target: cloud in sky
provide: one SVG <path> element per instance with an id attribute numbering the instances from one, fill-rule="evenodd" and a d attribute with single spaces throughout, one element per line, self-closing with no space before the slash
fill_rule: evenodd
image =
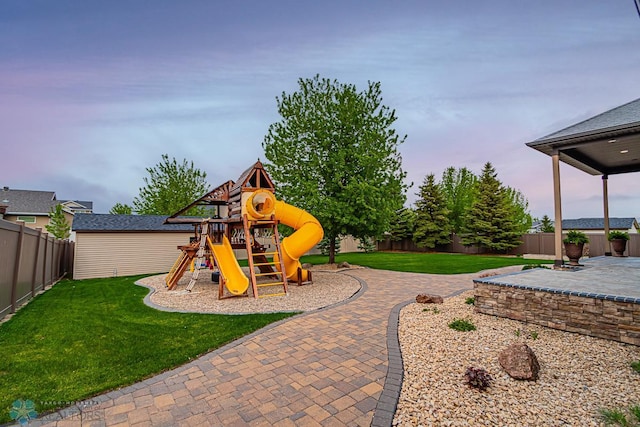
<path id="1" fill-rule="evenodd" d="M 263 153 L 261 143 L 270 123 L 279 120 L 274 97 L 297 89 L 297 79 L 319 74 L 364 88 L 368 81 L 381 81 L 385 104 L 397 110 L 396 131 L 408 137 L 401 149 L 409 180 L 415 183 L 408 195 L 411 202 L 426 173 L 441 174 L 447 166 L 468 167 L 479 174 L 483 164 L 491 160 L 504 184 L 520 189 L 528 197 L 533 215 L 553 214 L 551 160 L 523 144 L 638 97 L 637 72 L 640 22 L 632 2 L 588 0 L 521 2 L 495 0 L 480 2 L 417 1 L 390 2 L 208 1 L 103 2 L 7 0 L 0 5 L 0 108 L 2 184 L 17 188 L 56 191 L 60 198 L 94 200 L 96 212 L 107 212 L 115 202 L 130 203 L 142 185 L 145 169 L 159 163 L 161 154 L 192 161 L 207 174 L 211 186 L 234 179 Z M 565 216 L 602 216 L 600 179 L 566 167 L 562 168 Z M 638 173 L 610 178 L 611 215 L 640 216 L 640 197 L 634 189 Z"/>

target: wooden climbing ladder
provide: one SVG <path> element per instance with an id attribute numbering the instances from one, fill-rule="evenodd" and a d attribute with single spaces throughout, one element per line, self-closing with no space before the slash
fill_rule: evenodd
<path id="1" fill-rule="evenodd" d="M 288 295 L 288 284 L 283 261 L 281 250 L 279 234 L 277 229 L 278 221 L 272 218 L 267 220 L 248 220 L 246 213 L 243 217 L 243 223 L 246 249 L 248 256 L 248 261 L 251 278 L 252 291 L 255 298 L 259 298 L 277 296 L 284 296 Z M 275 251 L 270 252 L 258 251 L 254 252 L 254 238 L 250 231 L 256 227 L 265 228 L 271 227 L 275 244 Z M 283 292 L 279 292 L 259 294 L 259 289 L 264 288 L 281 287 Z M 270 281 L 265 283 L 258 283 L 258 277 L 272 277 L 274 281 Z M 268 261 L 266 257 L 271 256 L 273 260 L 274 255 L 278 256 L 278 262 L 272 261 Z M 256 267 L 260 269 L 260 273 L 255 272 Z M 270 271 L 264 267 L 272 267 Z M 258 263 L 255 258 L 260 258 Z M 276 268 L 278 263 L 280 268 Z"/>
<path id="2" fill-rule="evenodd" d="M 186 291 L 191 292 L 197 281 L 201 267 L 205 260 L 206 254 L 207 241 L 209 226 L 208 221 L 203 221 L 201 226 L 200 241 L 198 251 L 195 260 L 194 270 L 188 285 L 187 284 Z"/>

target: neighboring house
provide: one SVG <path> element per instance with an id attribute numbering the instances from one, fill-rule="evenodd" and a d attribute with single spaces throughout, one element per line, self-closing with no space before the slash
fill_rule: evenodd
<path id="1" fill-rule="evenodd" d="M 604 218 L 582 218 L 578 219 L 562 219 L 562 231 L 575 230 L 582 231 L 586 233 L 604 233 Z M 631 233 L 636 233 L 640 232 L 640 227 L 636 219 L 632 217 L 628 218 L 609 218 L 609 228 L 611 231 L 615 230 L 628 232 Z"/>
<path id="2" fill-rule="evenodd" d="M 527 232 L 530 233 L 540 233 L 542 229 L 543 224 L 542 221 L 536 220 L 538 221 L 533 221 L 531 226 Z"/>
<path id="3" fill-rule="evenodd" d="M 190 224 L 163 224 L 167 216 L 153 215 L 133 215 L 89 214 L 77 213 L 71 226 L 76 240 L 73 278 L 78 279 L 160 273 L 168 272 L 180 254 L 177 246 L 187 244 L 194 235 L 194 227 Z"/>
<path id="4" fill-rule="evenodd" d="M 52 209 L 62 201 L 57 200 L 55 192 L 49 191 L 19 190 L 11 189 L 5 186 L 0 191 L 0 204 L 6 206 L 3 219 L 12 222 L 25 225 L 31 228 L 44 228 L 50 221 L 49 214 Z M 63 210 L 68 222 L 71 223 L 74 214 L 63 206 Z"/>
<path id="5" fill-rule="evenodd" d="M 27 226 L 34 229 L 39 228 L 46 232 L 46 227 L 50 221 L 50 212 L 57 205 L 61 203 L 66 220 L 71 224 L 76 213 L 92 213 L 93 206 L 93 202 L 89 201 L 63 200 L 58 200 L 55 193 L 51 191 L 22 190 L 12 189 L 6 186 L 0 190 L 0 218 L 8 221 Z M 73 232 L 72 234 L 70 240 L 74 240 Z"/>
<path id="6" fill-rule="evenodd" d="M 72 212 L 74 215 L 78 213 L 86 213 L 90 214 L 93 213 L 93 202 L 89 201 L 66 200 L 68 201 L 59 201 L 59 203 L 63 205 L 63 209 Z"/>

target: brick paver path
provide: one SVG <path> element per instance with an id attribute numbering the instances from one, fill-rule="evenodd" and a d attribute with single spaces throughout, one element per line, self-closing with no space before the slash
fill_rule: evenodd
<path id="1" fill-rule="evenodd" d="M 73 408 L 61 412 L 62 420 L 51 422 L 55 414 L 48 415 L 49 425 L 65 426 L 82 425 L 102 426 L 283 426 L 371 426 L 382 393 L 388 368 L 387 345 L 387 329 L 390 312 L 400 303 L 413 300 L 418 293 L 430 293 L 447 296 L 473 287 L 472 279 L 479 275 L 437 275 L 402 273 L 368 269 L 353 269 L 345 273 L 360 279 L 364 286 L 356 298 L 334 306 L 300 315 L 272 325 L 210 353 L 191 363 L 136 384 L 92 399 L 95 403 L 79 412 Z M 396 402 L 381 402 L 375 419 L 390 420 Z"/>

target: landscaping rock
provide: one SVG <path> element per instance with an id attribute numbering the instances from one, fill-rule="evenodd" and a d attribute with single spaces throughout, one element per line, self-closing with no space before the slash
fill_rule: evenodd
<path id="1" fill-rule="evenodd" d="M 443 303 L 443 298 L 438 295 L 420 294 L 416 296 L 416 302 L 418 303 L 425 304 L 434 303 L 439 304 Z"/>
<path id="2" fill-rule="evenodd" d="M 312 268 L 313 265 L 309 263 L 302 263 L 301 266 L 303 269 L 308 269 Z"/>
<path id="3" fill-rule="evenodd" d="M 337 264 L 337 268 L 351 268 L 351 266 L 348 262 L 344 261 L 346 262 L 341 262 Z"/>
<path id="4" fill-rule="evenodd" d="M 537 380 L 540 367 L 536 356 L 529 346 L 524 343 L 517 343 L 511 345 L 503 350 L 499 355 L 498 361 L 502 367 L 512 378 L 520 380 Z"/>

